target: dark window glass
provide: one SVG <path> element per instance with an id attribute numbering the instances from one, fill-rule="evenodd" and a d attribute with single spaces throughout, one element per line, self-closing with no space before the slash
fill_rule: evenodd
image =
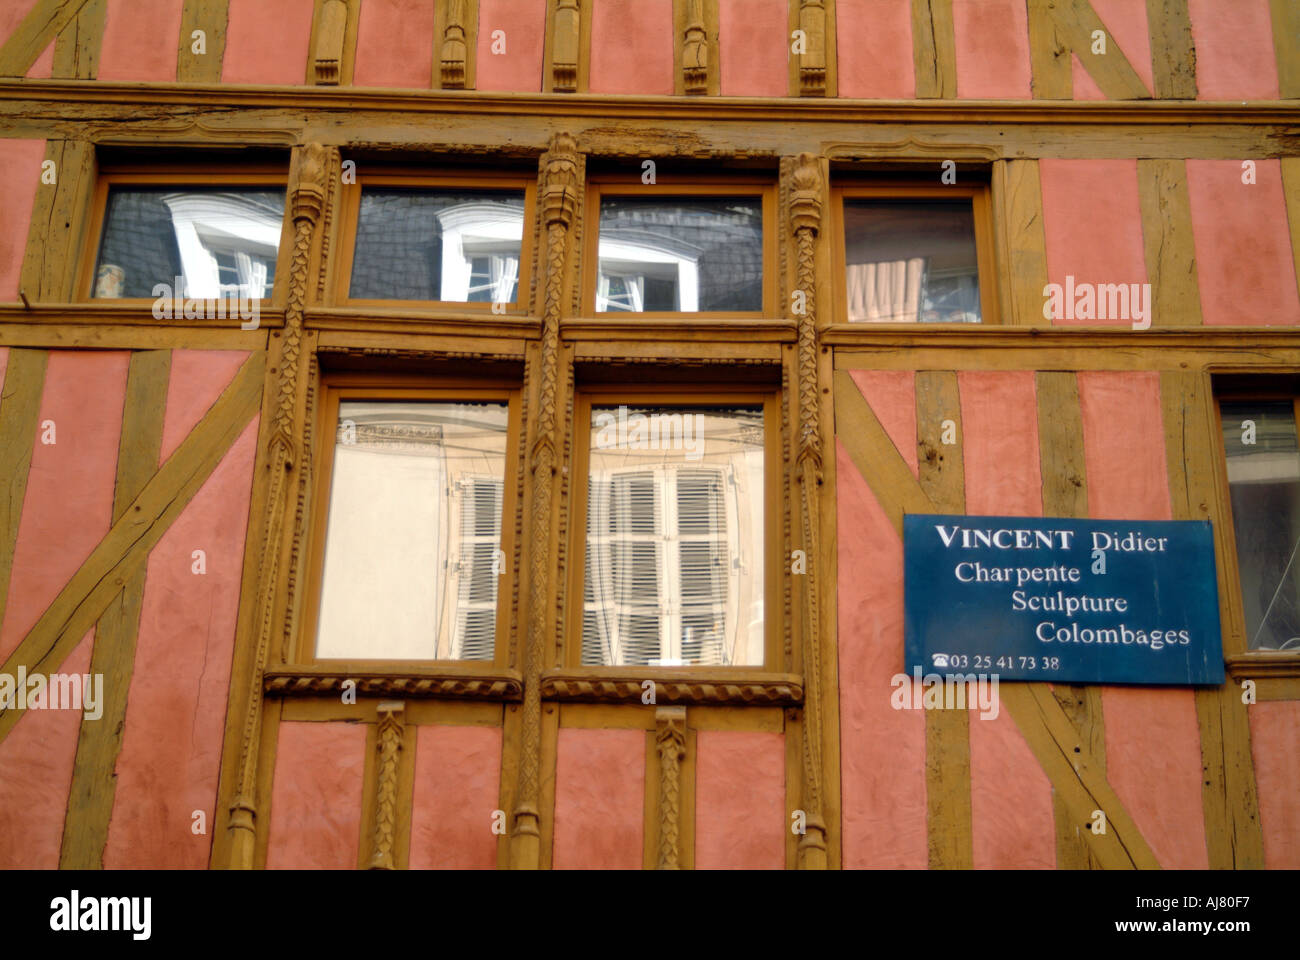
<path id="1" fill-rule="evenodd" d="M 981 322 L 978 268 L 972 205 L 970 199 L 953 201 L 846 199 L 844 205 L 848 318 L 851 322 Z"/>
<path id="2" fill-rule="evenodd" d="M 612 197 L 602 198 L 600 212 L 599 263 L 595 305 L 596 312 L 703 312 L 760 311 L 763 307 L 763 230 L 761 201 L 758 197 L 657 199 Z"/>
<path id="3" fill-rule="evenodd" d="M 175 286 L 175 277 L 182 277 L 182 290 L 171 290 L 174 296 L 211 299 L 232 297 L 263 298 L 271 295 L 284 211 L 284 191 L 260 189 L 150 187 L 144 188 L 113 186 L 109 191 L 93 292 L 94 297 L 155 298 L 154 285 Z"/>
<path id="4" fill-rule="evenodd" d="M 1223 402 L 1221 412 L 1240 579 L 1249 648 L 1263 650 L 1300 650 L 1300 565 L 1296 554 L 1300 543 L 1300 459 L 1293 405 L 1290 401 L 1274 402 Z"/>
<path id="5" fill-rule="evenodd" d="M 350 288 L 352 299 L 514 303 L 517 299 L 524 210 L 524 191 L 423 190 L 402 188 L 364 189 L 362 194 Z"/>

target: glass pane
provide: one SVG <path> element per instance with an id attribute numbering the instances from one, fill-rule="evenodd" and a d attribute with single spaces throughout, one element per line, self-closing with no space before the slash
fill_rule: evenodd
<path id="1" fill-rule="evenodd" d="M 1297 549 L 1300 545 L 1300 460 L 1293 403 L 1287 402 L 1224 402 L 1221 408 L 1238 561 L 1249 648 L 1265 650 L 1300 650 L 1300 566 L 1297 562 Z"/>
<path id="2" fill-rule="evenodd" d="M 363 188 L 349 295 L 354 299 L 516 303 L 524 216 L 524 192 Z"/>
<path id="3" fill-rule="evenodd" d="M 112 186 L 109 191 L 93 291 L 95 298 L 156 298 L 155 285 L 167 284 L 168 296 L 209 299 L 242 298 L 259 299 L 271 296 L 285 203 L 283 190 L 267 189 L 149 187 L 145 188 Z M 179 290 L 175 290 L 177 276 L 182 278 Z"/>
<path id="4" fill-rule="evenodd" d="M 761 201 L 758 197 L 654 199 L 613 197 L 601 200 L 598 277 L 595 308 L 597 312 L 721 312 L 762 310 L 763 232 Z"/>
<path id="5" fill-rule="evenodd" d="M 848 316 L 851 322 L 981 322 L 978 269 L 972 205 L 970 199 L 949 201 L 845 199 L 844 206 Z"/>
<path id="6" fill-rule="evenodd" d="M 762 407 L 651 407 L 601 406 L 592 409 L 583 628 L 583 663 L 603 665 L 763 665 L 764 659 L 764 443 Z"/>
<path id="7" fill-rule="evenodd" d="M 316 655 L 325 659 L 493 659 L 497 594 L 504 561 L 500 549 L 507 421 L 506 404 L 344 401 L 340 407 L 330 494 Z"/>

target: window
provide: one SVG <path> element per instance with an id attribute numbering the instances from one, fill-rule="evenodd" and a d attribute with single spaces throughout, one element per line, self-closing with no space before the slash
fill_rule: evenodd
<path id="1" fill-rule="evenodd" d="M 583 396 L 578 420 L 587 477 L 574 516 L 586 516 L 572 555 L 584 558 L 572 596 L 582 598 L 570 614 L 571 635 L 580 638 L 577 663 L 584 666 L 761 667 L 768 663 L 773 607 L 769 591 L 776 574 L 767 564 L 777 532 L 774 513 L 773 431 L 779 437 L 779 401 L 762 395 L 734 397 L 723 394 L 679 400 L 653 394 L 633 397 L 604 393 Z"/>
<path id="2" fill-rule="evenodd" d="M 372 302 L 403 301 L 473 304 L 497 309 L 516 308 L 528 290 L 528 274 L 532 235 L 531 209 L 534 187 L 519 177 L 491 177 L 429 180 L 393 175 L 367 177 L 348 195 L 355 242 L 340 267 L 340 296 L 347 300 Z"/>
<path id="3" fill-rule="evenodd" d="M 995 296 L 992 286 L 991 239 L 986 192 L 980 187 L 854 186 L 837 188 L 833 203 L 837 235 L 836 258 L 844 299 L 838 319 L 855 323 L 971 323 L 992 322 Z"/>
<path id="4" fill-rule="evenodd" d="M 82 290 L 92 298 L 158 298 L 157 285 L 166 285 L 168 297 L 199 299 L 271 298 L 284 229 L 285 193 L 282 179 L 254 174 L 240 176 L 223 185 L 215 176 L 201 187 L 194 184 L 201 170 L 184 174 L 108 173 L 101 180 L 97 222 L 90 231 L 98 245 L 93 257 L 93 268 L 83 281 Z"/>
<path id="5" fill-rule="evenodd" d="M 762 315 L 772 307 L 771 198 L 771 188 L 760 183 L 732 182 L 719 186 L 697 185 L 668 193 L 652 187 L 596 180 L 592 183 L 588 208 L 598 216 L 597 230 L 590 232 L 586 254 L 585 309 L 593 314 L 690 315 L 720 317 Z"/>
<path id="6" fill-rule="evenodd" d="M 332 381 L 326 387 L 325 422 L 330 425 L 316 528 L 317 546 L 315 581 L 319 600 L 308 659 L 360 661 L 496 660 L 504 621 L 502 577 L 509 574 L 510 527 L 502 518 L 515 496 L 507 462 L 515 448 L 515 394 L 507 391 L 377 388 L 350 381 Z"/>
<path id="7" fill-rule="evenodd" d="M 1248 650 L 1300 652 L 1300 446 L 1297 442 L 1297 419 L 1294 399 L 1279 397 L 1255 399 L 1223 399 L 1220 408 L 1236 553 Z"/>

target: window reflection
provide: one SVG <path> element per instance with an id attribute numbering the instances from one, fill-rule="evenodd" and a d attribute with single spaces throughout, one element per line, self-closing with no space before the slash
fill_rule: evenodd
<path id="1" fill-rule="evenodd" d="M 498 585 L 504 567 L 500 549 L 508 407 L 504 404 L 343 401 L 340 405 L 330 491 L 316 654 L 320 658 L 369 659 L 493 659 Z"/>
<path id="2" fill-rule="evenodd" d="M 971 201 L 890 200 L 846 199 L 844 203 L 845 247 L 848 317 L 851 322 L 981 322 L 977 252 Z"/>
<path id="3" fill-rule="evenodd" d="M 1223 402 L 1221 412 L 1239 570 L 1249 649 L 1300 650 L 1300 563 L 1296 562 L 1300 542 L 1300 457 L 1293 403 L 1285 402 Z"/>
<path id="4" fill-rule="evenodd" d="M 762 407 L 611 407 L 592 408 L 582 645 L 584 665 L 762 665 L 764 658 L 764 447 Z"/>
<path id="5" fill-rule="evenodd" d="M 362 193 L 349 295 L 354 299 L 407 300 L 512 304 L 517 300 L 524 211 L 524 191 L 502 192 L 441 191 L 365 188 Z"/>
<path id="6" fill-rule="evenodd" d="M 607 197 L 601 199 L 598 273 L 595 300 L 595 312 L 695 312 L 758 311 L 762 309 L 762 212 L 759 198 L 658 199 Z"/>
<path id="7" fill-rule="evenodd" d="M 257 299 L 271 296 L 283 217 L 283 191 L 261 190 L 142 188 L 110 187 L 94 287 L 94 297 L 155 297 L 154 285 L 166 284 L 170 290 L 180 276 L 182 289 L 172 291 L 178 297 L 214 299 L 239 297 Z"/>

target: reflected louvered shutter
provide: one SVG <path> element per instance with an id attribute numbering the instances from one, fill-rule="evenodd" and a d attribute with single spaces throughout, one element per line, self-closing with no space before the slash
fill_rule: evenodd
<path id="1" fill-rule="evenodd" d="M 472 660 L 492 660 L 494 655 L 499 571 L 494 571 L 494 561 L 499 550 L 504 480 L 487 477 L 468 477 L 459 482 L 461 496 L 459 572 L 453 658 Z"/>
<path id="2" fill-rule="evenodd" d="M 726 609 L 730 560 L 722 473 L 716 470 L 700 469 L 678 470 L 676 479 L 677 541 L 680 576 L 680 624 L 681 658 L 688 663 L 698 665 L 717 665 L 724 662 Z"/>
<path id="3" fill-rule="evenodd" d="M 588 542 L 583 634 L 584 663 L 644 664 L 663 657 L 664 610 L 662 584 L 662 512 L 660 504 L 662 475 L 652 471 L 637 471 L 589 480 Z"/>

